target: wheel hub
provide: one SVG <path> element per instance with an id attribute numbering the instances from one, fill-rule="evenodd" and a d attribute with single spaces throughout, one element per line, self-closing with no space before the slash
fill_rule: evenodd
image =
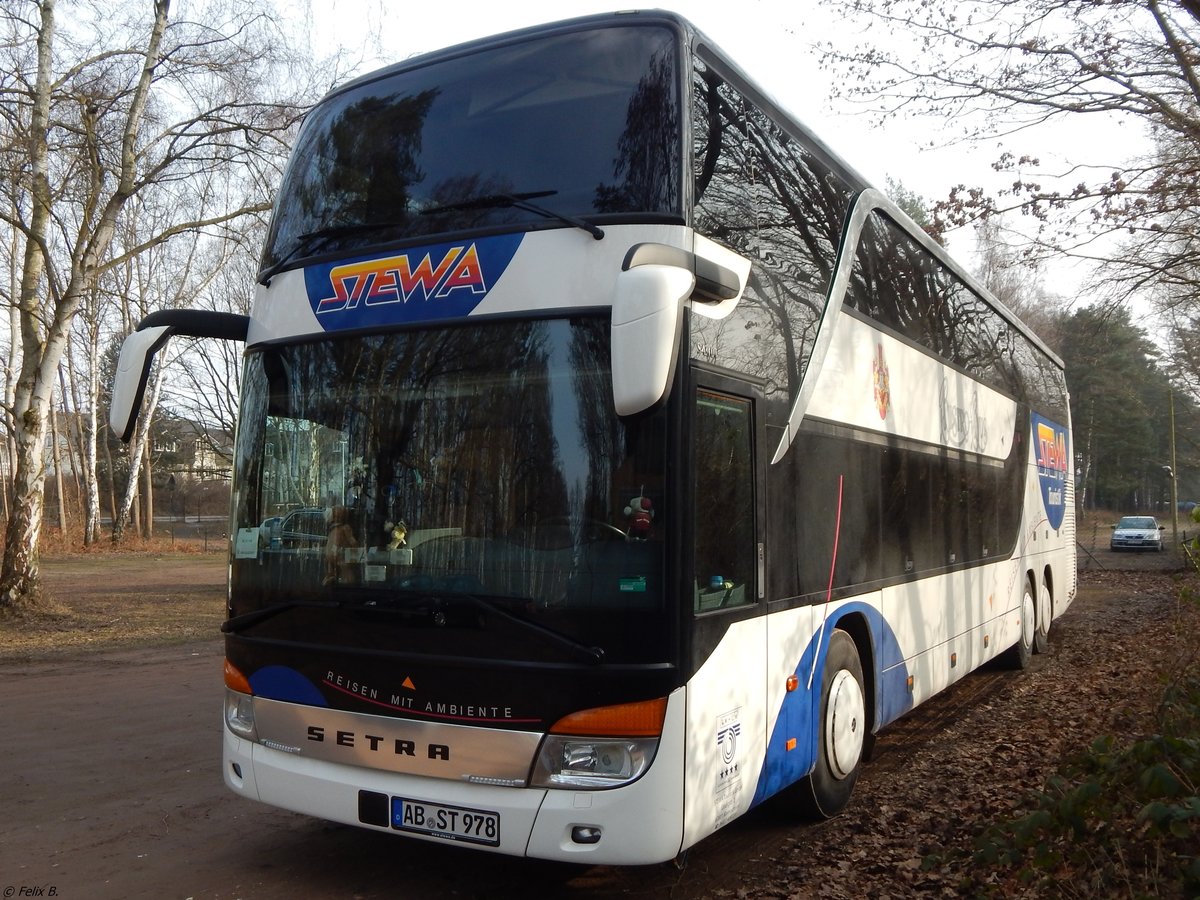
<path id="1" fill-rule="evenodd" d="M 858 765 L 862 752 L 866 719 L 865 714 L 865 700 L 862 688 L 857 679 L 848 671 L 843 669 L 835 675 L 830 688 L 829 700 L 826 711 L 825 744 L 826 755 L 833 775 L 841 781 L 854 772 Z"/>

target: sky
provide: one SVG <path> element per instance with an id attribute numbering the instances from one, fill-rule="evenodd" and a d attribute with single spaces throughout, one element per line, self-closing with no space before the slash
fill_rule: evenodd
<path id="1" fill-rule="evenodd" d="M 784 0 L 675 0 L 660 5 L 688 18 L 731 57 L 772 98 L 820 136 L 841 157 L 882 190 L 888 177 L 930 202 L 946 198 L 954 185 L 981 185 L 994 191 L 1012 182 L 1012 176 L 995 173 L 990 166 L 1002 147 L 999 139 L 974 145 L 950 145 L 954 123 L 915 117 L 891 120 L 882 128 L 865 109 L 831 101 L 834 73 L 822 69 L 811 46 L 818 41 L 855 38 L 827 5 L 815 0 L 788 3 Z M 421 4 L 384 0 L 309 0 L 305 10 L 316 47 L 340 47 L 357 74 L 428 51 L 532 25 L 624 8 L 602 0 L 522 0 L 516 3 L 474 0 Z M 1112 123 L 1080 120 L 1022 136 L 1018 152 L 1035 151 L 1046 172 L 1063 171 L 1083 161 L 1115 165 L 1137 152 L 1141 136 L 1133 129 L 1116 129 Z M 1045 285 L 1052 291 L 1069 298 L 1076 294 L 1084 271 L 1063 262 L 1044 270 Z M 975 247 L 974 233 L 950 233 L 947 246 L 970 267 Z M 1114 155 L 1109 159 L 1095 159 L 1096 147 Z"/>

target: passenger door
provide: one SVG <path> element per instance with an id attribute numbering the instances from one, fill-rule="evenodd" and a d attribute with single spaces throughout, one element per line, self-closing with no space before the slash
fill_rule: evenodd
<path id="1" fill-rule="evenodd" d="M 753 798 L 766 740 L 765 691 L 766 632 L 763 539 L 763 449 L 760 392 L 756 384 L 695 367 L 689 408 L 690 470 L 688 478 L 691 539 L 685 565 L 690 569 L 691 615 L 688 621 L 692 675 L 688 685 L 687 790 L 684 844 L 689 845 L 747 810 Z"/>

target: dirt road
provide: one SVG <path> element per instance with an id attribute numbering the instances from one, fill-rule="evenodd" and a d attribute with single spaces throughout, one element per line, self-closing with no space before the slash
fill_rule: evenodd
<path id="1" fill-rule="evenodd" d="M 831 865 L 846 840 L 834 831 L 845 819 L 817 827 L 795 826 L 768 806 L 695 847 L 684 870 L 668 865 L 632 870 L 585 868 L 498 857 L 338 826 L 246 802 L 226 791 L 219 776 L 222 647 L 218 639 L 207 639 L 159 649 L 64 655 L 47 661 L 0 664 L 0 700 L 5 736 L 0 778 L 0 893 L 3 897 L 52 896 L 71 898 L 315 898 L 334 897 L 477 898 L 489 900 L 530 896 L 686 898 L 738 896 L 744 885 L 777 884 L 802 856 L 809 865 Z M 1061 622 L 1053 649 L 1025 673 L 980 671 L 888 730 L 859 788 L 855 807 L 872 811 L 882 795 L 893 805 L 906 795 L 913 761 L 936 753 L 962 755 L 946 742 L 969 742 L 979 730 L 963 724 L 1007 708 L 1015 720 L 1031 721 L 1033 716 L 1013 704 L 1039 705 L 1038 692 L 1048 689 L 1070 704 L 1074 683 L 1093 685 L 1098 673 L 1120 666 L 1117 654 L 1140 655 L 1137 617 L 1151 610 L 1147 601 L 1136 607 L 1109 581 L 1086 589 Z M 861 879 L 846 872 L 841 887 L 861 897 Z M 954 778 L 953 768 L 934 761 L 935 777 Z M 1159 590 L 1154 621 L 1160 623 L 1168 602 Z M 1094 735 L 1082 712 L 1080 743 Z M 960 786 L 964 794 L 981 790 L 978 782 Z M 822 888 L 837 887 L 822 873 Z M 1135 702 L 1109 696 L 1107 704 Z M 1130 684 L 1132 697 L 1147 687 Z M 1061 715 L 1051 727 L 1063 731 Z"/>
<path id="2" fill-rule="evenodd" d="M 272 898 L 379 897 L 432 898 L 579 897 L 703 897 L 729 880 L 722 875 L 783 839 L 790 830 L 771 813 L 751 817 L 695 849 L 684 872 L 670 865 L 635 870 L 578 867 L 488 856 L 343 827 L 249 803 L 226 791 L 220 780 L 220 643 L 203 644 L 1 669 L 0 698 L 10 738 L 0 782 L 7 813 L 0 827 L 0 890 L 42 888 L 62 898 Z M 992 684 L 995 674 L 975 679 L 939 704 L 948 711 Z M 906 722 L 907 748 L 932 738 L 914 719 Z M 898 756 L 896 735 L 883 746 L 883 760 Z M 923 709 L 922 723 L 938 721 L 938 708 Z"/>

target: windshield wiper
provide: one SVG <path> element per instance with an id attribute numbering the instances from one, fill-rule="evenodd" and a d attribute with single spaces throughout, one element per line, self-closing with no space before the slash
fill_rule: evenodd
<path id="1" fill-rule="evenodd" d="M 450 604 L 457 600 L 462 601 L 493 615 L 524 630 L 533 632 L 571 651 L 584 661 L 597 664 L 603 661 L 606 652 L 601 648 L 588 645 L 576 639 L 547 627 L 512 614 L 496 602 L 474 594 L 434 589 L 409 589 L 399 592 L 392 592 L 389 598 L 369 601 L 365 606 L 377 610 L 389 610 L 404 614 L 411 610 L 393 605 L 392 601 L 402 598 L 419 601 L 432 601 L 431 620 L 437 625 L 445 625 L 447 621 L 442 604 Z"/>
<path id="2" fill-rule="evenodd" d="M 536 633 L 573 652 L 584 661 L 597 664 L 603 661 L 605 652 L 602 648 L 591 646 L 547 627 L 511 614 L 495 602 L 473 594 L 437 591 L 417 590 L 391 595 L 411 597 L 421 600 L 449 602 L 461 600 L 528 631 Z M 219 626 L 222 633 L 235 634 L 296 608 L 319 609 L 361 608 L 383 611 L 408 612 L 409 611 L 373 600 L 360 604 L 349 604 L 339 601 L 291 601 L 245 613 L 226 620 Z"/>
<path id="3" fill-rule="evenodd" d="M 420 215 L 432 215 L 445 212 L 476 209 L 499 208 L 517 208 L 545 218 L 553 219 L 588 232 L 596 240 L 601 240 L 604 236 L 604 231 L 597 226 L 580 218 L 551 210 L 530 202 L 532 199 L 549 196 L 558 193 L 554 190 L 511 194 L 507 193 L 486 194 L 449 204 L 424 209 L 420 211 Z"/>
<path id="4" fill-rule="evenodd" d="M 261 623 L 296 608 L 316 608 L 327 609 L 338 608 L 344 604 L 336 601 L 291 601 L 248 612 L 231 618 L 223 622 L 220 627 L 222 633 L 235 634 L 245 629 Z"/>
<path id="5" fill-rule="evenodd" d="M 596 664 L 602 663 L 605 653 L 603 648 L 588 645 L 569 636 L 534 622 L 513 615 L 492 601 L 476 595 L 463 593 L 446 595 L 450 598 L 460 598 L 466 600 L 476 606 L 522 628 L 535 632 L 574 652 L 584 660 Z"/>
<path id="6" fill-rule="evenodd" d="M 333 238 L 352 235 L 382 229 L 404 226 L 407 223 L 390 221 L 331 225 L 298 235 L 295 243 L 284 256 L 263 271 L 259 276 L 258 283 L 269 286 L 272 278 L 290 264 L 295 258 L 303 253 L 311 253 L 327 241 Z"/>

